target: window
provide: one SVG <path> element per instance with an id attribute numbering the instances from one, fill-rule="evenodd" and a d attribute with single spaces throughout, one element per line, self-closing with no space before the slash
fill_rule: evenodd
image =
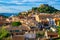
<path id="1" fill-rule="evenodd" d="M 15 30 L 15 32 L 19 32 L 19 30 Z"/>
<path id="2" fill-rule="evenodd" d="M 44 26 L 50 26 L 48 24 L 44 24 Z"/>
<path id="3" fill-rule="evenodd" d="M 13 32 L 11 29 L 10 32 Z"/>
<path id="4" fill-rule="evenodd" d="M 19 35 L 19 33 L 16 33 L 16 35 Z"/>

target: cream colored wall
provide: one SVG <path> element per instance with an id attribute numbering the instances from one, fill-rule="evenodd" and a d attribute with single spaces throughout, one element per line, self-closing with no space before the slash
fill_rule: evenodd
<path id="1" fill-rule="evenodd" d="M 35 15 L 35 18 L 37 22 L 40 22 L 39 17 L 39 15 Z"/>

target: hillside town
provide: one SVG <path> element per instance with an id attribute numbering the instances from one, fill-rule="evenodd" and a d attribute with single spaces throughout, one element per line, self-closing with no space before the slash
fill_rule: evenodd
<path id="1" fill-rule="evenodd" d="M 33 11 L 22 12 L 17 16 L 13 16 L 13 15 L 7 18 L 5 18 L 2 16 L 0 16 L 0 28 L 2 28 L 2 27 L 8 31 L 10 35 L 8 39 L 9 40 L 54 40 L 60 37 L 59 33 L 58 32 L 58 28 L 60 25 L 60 14 L 59 13 L 55 14 L 50 14 L 44 13 L 36 12 L 32 10 Z M 2 40 L 8 40 L 6 39 L 2 38 L 4 39 Z"/>
<path id="2" fill-rule="evenodd" d="M 12 38 L 12 40 L 25 40 L 25 37 L 27 37 L 28 38 L 29 37 L 29 40 L 47 40 L 47 39 L 50 39 L 52 37 L 52 38 L 58 38 L 59 37 L 59 34 L 57 33 L 57 29 L 56 29 L 59 26 L 59 23 L 60 23 L 59 19 L 60 20 L 60 14 L 45 14 L 45 13 L 40 13 L 39 15 L 37 12 L 36 14 L 31 13 L 29 15 L 26 16 L 22 16 L 20 15 L 20 16 L 11 16 L 11 17 L 7 18 L 6 19 L 1 16 L 0 16 L 0 19 L 1 21 L 0 21 L 0 27 L 4 24 L 4 28 L 6 28 L 10 33 Z M 12 22 L 21 22 L 21 25 L 18 26 L 13 26 L 11 25 Z M 39 33 L 40 34 L 40 36 L 38 36 L 38 38 L 36 38 L 36 33 Z M 22 14 L 25 14 L 25 13 L 22 13 Z M 27 37 L 27 36 L 29 36 Z M 31 37 L 30 37 L 31 36 Z M 39 39 L 38 39 L 39 38 Z"/>

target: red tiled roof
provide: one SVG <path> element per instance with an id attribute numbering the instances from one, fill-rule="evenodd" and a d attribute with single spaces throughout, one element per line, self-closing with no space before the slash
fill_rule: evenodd
<path id="1" fill-rule="evenodd" d="M 49 36 L 58 37 L 58 33 L 54 32 L 47 32 L 48 37 Z"/>

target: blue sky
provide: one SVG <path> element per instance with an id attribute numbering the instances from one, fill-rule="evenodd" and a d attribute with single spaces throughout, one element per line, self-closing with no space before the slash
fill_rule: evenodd
<path id="1" fill-rule="evenodd" d="M 55 7 L 55 8 L 60 10 L 60 0 L 0 0 L 0 13 L 18 13 L 24 11 L 26 11 L 32 8 L 33 7 L 37 7 L 41 4 L 48 4 L 54 7 Z"/>

